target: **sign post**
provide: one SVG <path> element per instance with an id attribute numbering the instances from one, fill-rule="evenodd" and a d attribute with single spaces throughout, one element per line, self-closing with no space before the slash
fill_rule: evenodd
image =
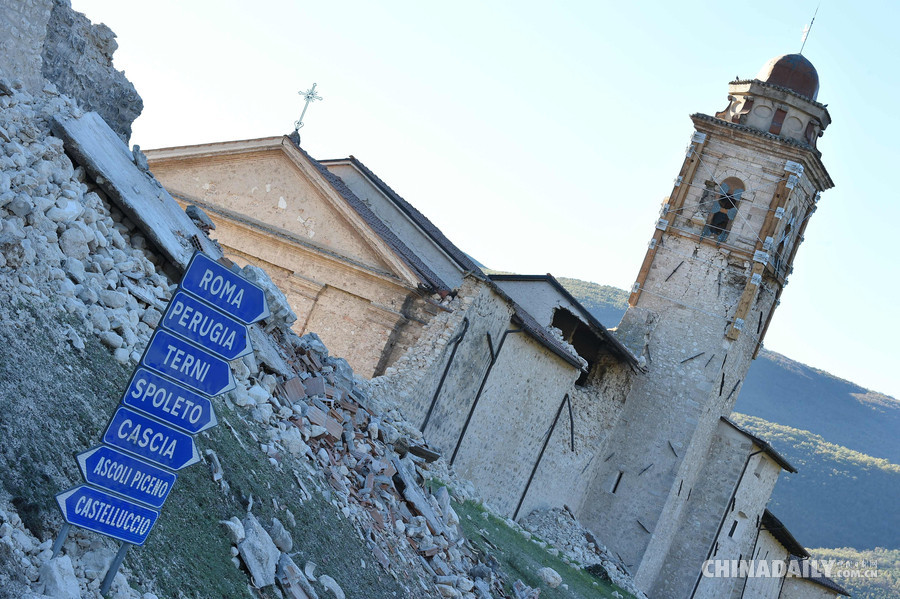
<path id="1" fill-rule="evenodd" d="M 56 499 L 65 521 L 53 546 L 53 558 L 59 554 L 72 524 L 122 541 L 102 583 L 101 594 L 106 594 L 130 546 L 144 544 L 178 476 L 173 472 L 201 461 L 193 435 L 218 425 L 211 399 L 236 387 L 228 361 L 250 354 L 252 349 L 247 325 L 270 316 L 264 290 L 199 251 L 192 258 L 183 277 L 147 347 L 104 434 L 103 443 L 76 456 L 86 483 L 58 494 Z"/>

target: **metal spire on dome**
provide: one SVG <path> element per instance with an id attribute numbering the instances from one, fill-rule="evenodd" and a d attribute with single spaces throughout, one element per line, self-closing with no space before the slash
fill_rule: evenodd
<path id="1" fill-rule="evenodd" d="M 801 48 L 799 52 L 802 56 L 803 49 L 807 40 L 810 31 L 812 27 L 820 5 L 817 5 L 815 12 L 810 23 L 804 27 L 802 38 L 802 43 Z"/>

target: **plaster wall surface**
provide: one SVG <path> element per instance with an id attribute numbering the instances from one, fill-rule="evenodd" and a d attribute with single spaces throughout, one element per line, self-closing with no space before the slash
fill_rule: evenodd
<path id="1" fill-rule="evenodd" d="M 548 433 L 560 404 L 578 376 L 578 370 L 523 333 L 509 335 L 491 372 L 462 443 L 454 465 L 459 474 L 473 482 L 483 499 L 505 516 L 512 516 L 535 463 L 538 459 L 544 436 Z M 565 478 L 558 478 L 556 485 L 566 485 Z"/>
<path id="2" fill-rule="evenodd" d="M 769 531 L 762 529 L 759 534 L 755 550 L 752 558 L 757 561 L 766 561 L 771 565 L 777 562 L 786 562 L 790 556 L 789 552 L 783 547 Z M 759 577 L 747 578 L 743 591 L 742 599 L 778 599 L 782 584 L 782 577 Z"/>
<path id="3" fill-rule="evenodd" d="M 482 497 L 502 514 L 513 516 L 539 457 L 540 463 L 518 515 L 524 515 L 537 508 L 579 504 L 588 488 L 589 474 L 605 441 L 619 419 L 633 374 L 629 367 L 611 357 L 602 357 L 598 372 L 585 387 L 574 386 L 579 371 L 523 332 L 509 333 L 503 342 L 504 331 L 519 329 L 509 322 L 513 312 L 507 301 L 473 277 L 467 277 L 453 306 L 454 312 L 439 314 L 428 324 L 418 343 L 384 375 L 370 381 L 370 395 L 377 399 L 388 399 L 399 404 L 406 419 L 423 424 L 452 350 L 453 341 L 464 329 L 463 318 L 470 320 L 424 431 L 429 443 L 449 455 L 454 451 L 491 359 L 486 336 L 490 333 L 495 350 L 502 344 L 461 443 L 454 466 L 461 475 L 473 482 Z M 567 392 L 572 402 L 572 418 L 570 422 L 567 405 L 559 411 Z M 551 434 L 545 453 L 540 457 L 546 434 Z M 574 422 L 575 451 L 570 447 Z"/>
<path id="4" fill-rule="evenodd" d="M 603 375 L 591 379 L 587 386 L 573 386 L 569 393 L 572 406 L 572 421 L 566 405 L 562 411 L 518 516 L 525 516 L 534 510 L 568 505 L 573 507 L 580 504 L 589 487 L 591 470 L 597 461 L 603 459 L 607 439 L 618 422 L 624 407 L 625 397 L 634 374 L 628 366 L 609 356 L 603 356 L 599 362 Z M 574 452 L 572 448 L 572 435 L 574 429 Z"/>
<path id="5" fill-rule="evenodd" d="M 752 442 L 744 435 L 727 424 L 720 422 L 696 485 L 690 491 L 690 496 L 683 511 L 677 533 L 658 576 L 652 587 L 651 596 L 661 599 L 666 598 L 679 599 L 690 596 L 700 573 L 702 564 L 713 545 L 725 512 L 735 491 L 752 449 Z M 689 492 L 682 487 L 676 494 Z"/>
<path id="6" fill-rule="evenodd" d="M 463 270 L 451 259 L 389 198 L 384 195 L 367 177 L 351 164 L 329 163 L 325 167 L 341 178 L 354 194 L 367 204 L 380 220 L 384 223 L 451 288 L 457 288 L 462 282 Z"/>
<path id="7" fill-rule="evenodd" d="M 638 308 L 629 308 L 617 330 L 618 337 L 637 355 L 647 360 L 648 373 L 637 377 L 626 401 L 620 424 L 614 431 L 602 462 L 597 464 L 589 500 L 582 505 L 580 517 L 633 569 L 639 567 L 652 534 L 661 533 L 657 528 L 669 493 L 680 484 L 685 492 L 675 498 L 682 502 L 692 488 L 721 415 L 730 413 L 755 345 L 746 336 L 733 343 L 725 340 L 726 315 L 734 309 L 746 280 L 744 264 L 732 268 L 726 255 L 712 246 L 698 246 L 683 238 L 668 237 L 663 240 L 673 252 L 658 252 Z M 682 261 L 681 254 L 690 256 L 697 248 L 697 260 L 686 260 L 668 281 L 664 281 Z M 661 519 L 673 535 L 677 516 L 672 521 Z M 660 563 L 668 551 L 667 547 L 658 549 Z M 610 491 L 619 478 L 616 494 Z"/>
<path id="8" fill-rule="evenodd" d="M 762 453 L 752 457 L 735 493 L 733 507 L 728 505 L 722 527 L 718 532 L 710 559 L 733 560 L 750 559 L 754 554 L 754 549 L 761 519 L 772 490 L 780 472 L 780 466 L 766 454 Z M 721 599 L 729 596 L 739 598 L 746 578 L 724 578 L 702 577 L 694 595 L 694 599 Z M 758 452 L 759 448 L 754 446 L 753 450 Z"/>
<path id="9" fill-rule="evenodd" d="M 836 599 L 843 596 L 829 589 L 818 584 L 802 578 L 792 577 L 786 577 L 779 599 Z"/>

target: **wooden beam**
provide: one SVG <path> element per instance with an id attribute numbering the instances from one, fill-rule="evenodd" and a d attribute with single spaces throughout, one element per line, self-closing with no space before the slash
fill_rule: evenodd
<path id="1" fill-rule="evenodd" d="M 690 153 L 686 156 L 667 203 L 669 207 L 667 215 L 671 212 L 673 221 L 684 202 L 688 190 L 700 161 L 700 157 L 709 137 L 708 134 L 695 132 L 690 145 Z M 635 285 L 628 301 L 630 306 L 635 306 L 639 298 L 663 235 L 664 231 L 657 228 L 654 233 L 653 237 L 638 274 Z"/>

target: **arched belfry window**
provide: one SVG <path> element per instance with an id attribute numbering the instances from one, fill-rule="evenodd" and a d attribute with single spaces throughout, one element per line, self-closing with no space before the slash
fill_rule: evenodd
<path id="1" fill-rule="evenodd" d="M 703 207 L 710 213 L 702 233 L 703 237 L 713 237 L 719 242 L 725 242 L 737 213 L 740 200 L 745 188 L 743 183 L 737 178 L 731 177 L 714 186 L 714 192 L 707 195 L 707 205 Z"/>

